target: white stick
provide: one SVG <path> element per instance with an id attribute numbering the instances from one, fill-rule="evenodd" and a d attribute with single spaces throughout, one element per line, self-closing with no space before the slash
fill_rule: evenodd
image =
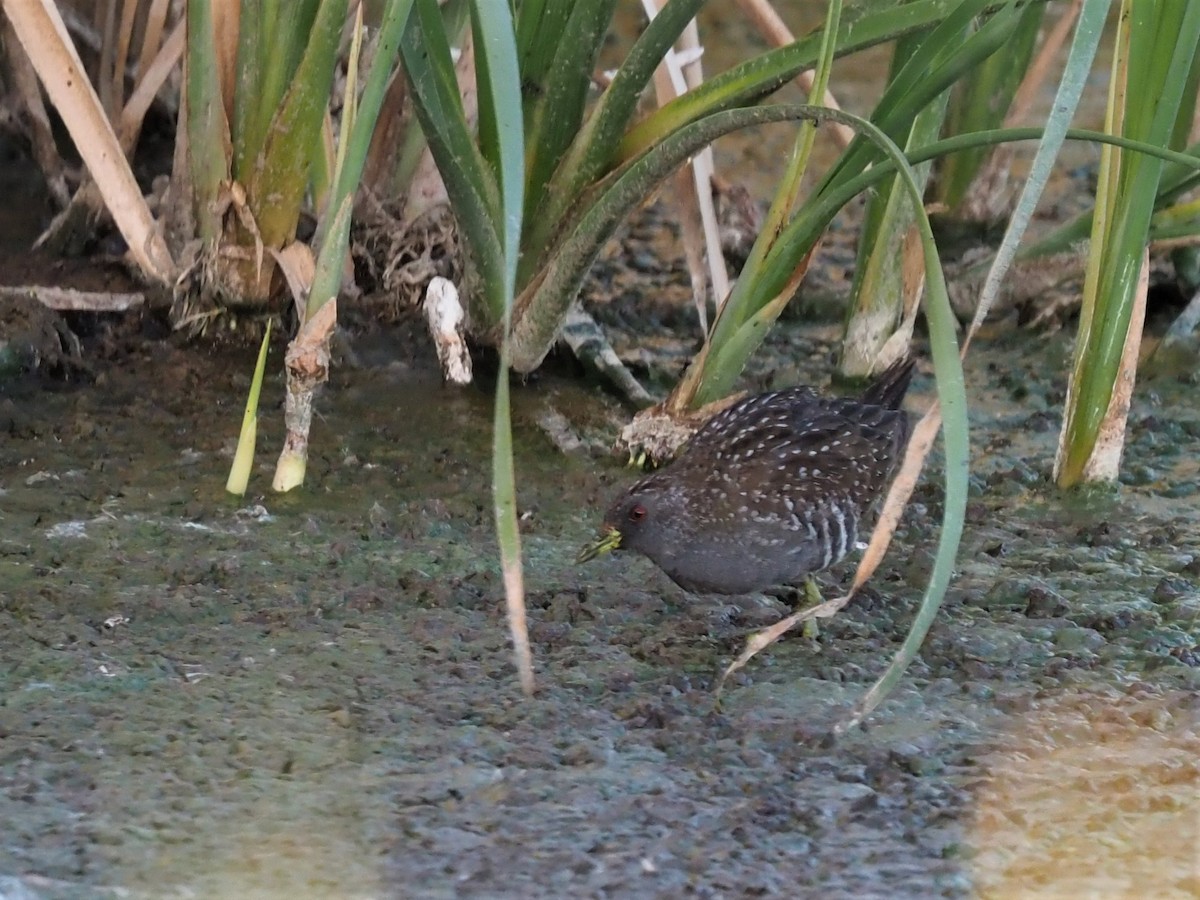
<path id="1" fill-rule="evenodd" d="M 441 277 L 434 277 L 428 286 L 423 307 L 430 332 L 434 341 L 444 378 L 451 383 L 461 385 L 471 384 L 472 379 L 472 362 L 463 334 L 464 312 L 457 289 L 451 281 Z"/>

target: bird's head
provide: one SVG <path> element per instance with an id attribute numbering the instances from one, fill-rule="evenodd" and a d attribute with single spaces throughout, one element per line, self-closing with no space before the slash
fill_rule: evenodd
<path id="1" fill-rule="evenodd" d="M 625 492 L 611 505 L 606 514 L 598 538 L 581 549 L 576 559 L 576 563 L 583 563 L 605 553 L 618 550 L 633 550 L 656 560 L 664 543 L 670 535 L 676 512 L 675 492 L 661 489 L 648 478 Z"/>

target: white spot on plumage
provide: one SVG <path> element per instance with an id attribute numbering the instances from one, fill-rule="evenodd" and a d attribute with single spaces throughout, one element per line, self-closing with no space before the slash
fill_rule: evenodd
<path id="1" fill-rule="evenodd" d="M 835 557 L 835 561 L 843 558 L 847 552 L 848 537 L 845 516 L 840 506 L 836 501 L 830 502 L 830 510 L 833 516 L 833 520 L 836 525 L 837 549 Z"/>
<path id="2" fill-rule="evenodd" d="M 820 529 L 821 541 L 821 548 L 823 552 L 823 561 L 821 567 L 822 569 L 827 567 L 831 564 L 832 556 L 832 547 L 828 521 L 826 516 L 818 516 L 818 524 Z"/>

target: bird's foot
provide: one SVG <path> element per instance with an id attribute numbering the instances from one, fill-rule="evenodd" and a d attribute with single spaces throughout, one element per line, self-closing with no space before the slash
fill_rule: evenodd
<path id="1" fill-rule="evenodd" d="M 823 601 L 819 588 L 813 578 L 809 577 L 805 581 L 805 595 L 809 607 L 820 605 Z M 803 623 L 802 633 L 804 637 L 814 641 L 818 639 L 820 632 L 817 617 L 812 617 Z"/>

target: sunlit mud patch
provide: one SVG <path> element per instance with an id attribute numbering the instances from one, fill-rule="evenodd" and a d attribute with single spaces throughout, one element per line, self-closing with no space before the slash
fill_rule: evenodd
<path id="1" fill-rule="evenodd" d="M 1159 898 L 1200 896 L 1200 719 L 1196 698 L 1181 694 L 1142 691 L 1133 690 L 1047 696 L 1034 702 L 1002 748 L 983 760 L 988 776 L 976 794 L 973 834 L 976 894 L 981 897 L 1048 897 Z"/>
<path id="2" fill-rule="evenodd" d="M 186 852 L 176 859 L 168 849 L 157 857 L 164 885 L 171 885 L 160 894 L 149 892 L 133 896 L 183 896 L 217 898 L 256 898 L 260 900 L 289 900 L 293 898 L 344 898 L 348 900 L 370 900 L 384 895 L 384 888 L 373 867 L 374 860 L 361 850 L 362 833 L 341 833 L 337 827 L 313 826 L 318 811 L 308 806 L 302 785 L 300 803 L 293 798 L 264 799 L 255 813 L 244 819 L 239 815 L 223 823 L 224 835 L 211 837 L 215 849 L 197 871 L 195 857 Z"/>

